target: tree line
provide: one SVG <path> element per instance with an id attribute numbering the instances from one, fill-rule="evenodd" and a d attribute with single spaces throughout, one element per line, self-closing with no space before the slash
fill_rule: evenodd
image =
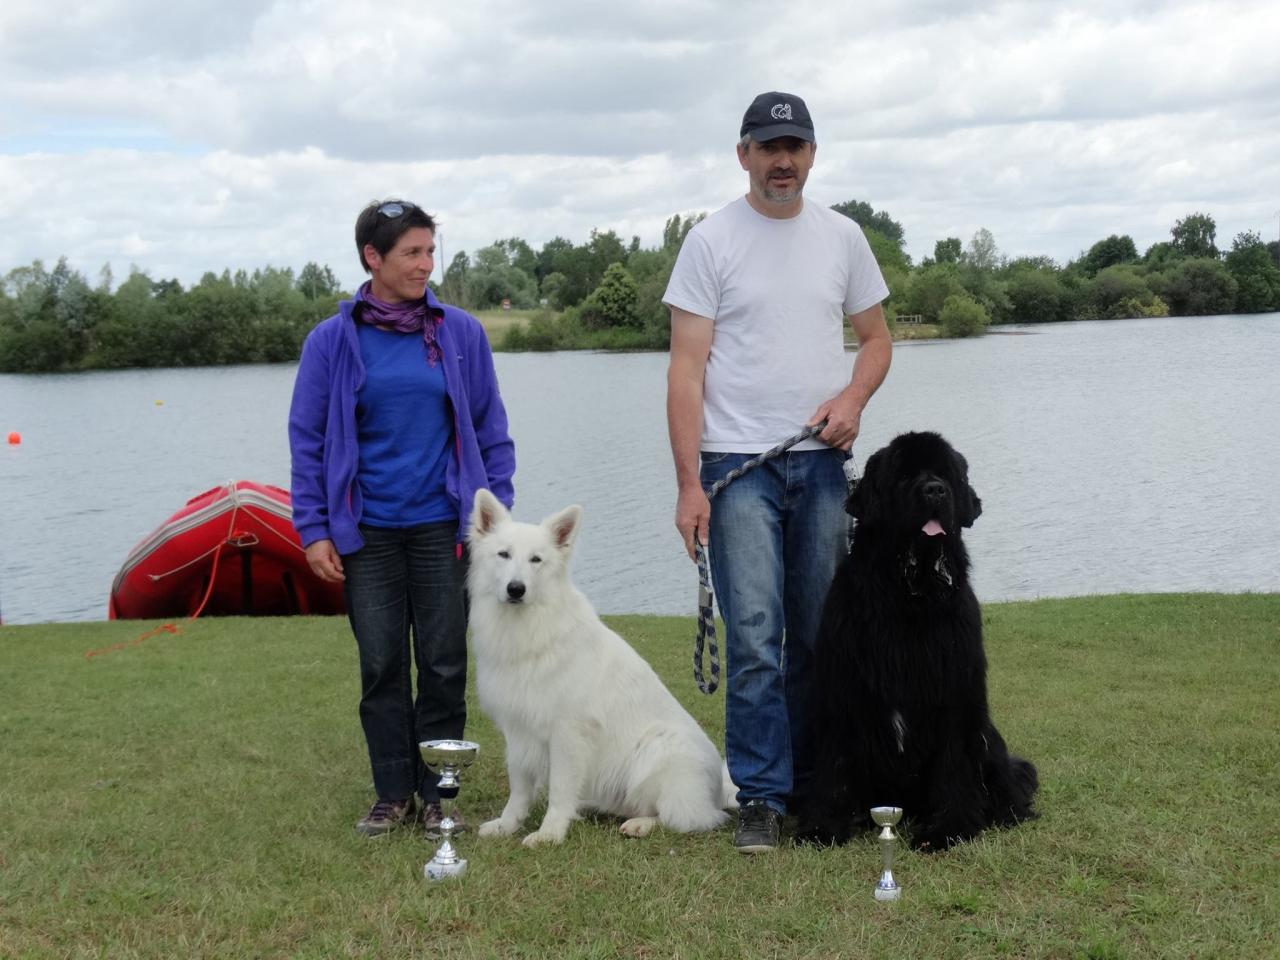
<path id="1" fill-rule="evenodd" d="M 1140 255 L 1130 235 L 1109 235 L 1063 266 L 1044 256 L 1004 257 L 990 232 L 981 228 L 965 246 L 957 237 L 936 242 L 933 254 L 916 265 L 875 240 L 875 232 L 864 225 L 893 293 L 888 303 L 894 315 L 915 314 L 940 325 L 944 334 L 960 337 L 980 332 L 990 324 L 1269 312 L 1280 310 L 1280 242 L 1265 243 L 1257 232 L 1239 232 L 1228 250 L 1219 250 L 1213 217 L 1195 212 L 1175 222 L 1168 241 L 1156 242 Z"/>
<path id="2" fill-rule="evenodd" d="M 51 271 L 39 261 L 10 271 L 0 283 L 0 372 L 46 372 L 85 369 L 200 366 L 297 360 L 302 340 L 317 322 L 334 313 L 342 293 L 331 269 L 310 263 L 295 275 L 291 268 L 209 273 L 187 290 L 176 280 L 154 280 L 137 268 L 113 291 L 110 267 L 104 267 L 95 286 L 61 259 Z"/>
<path id="3" fill-rule="evenodd" d="M 861 224 L 892 293 L 884 306 L 891 325 L 909 315 L 937 325 L 945 336 L 971 336 L 991 324 L 1280 311 L 1280 242 L 1264 243 L 1256 232 L 1240 232 L 1226 251 L 1218 248 L 1214 218 L 1197 211 L 1175 222 L 1167 239 L 1140 253 L 1128 234 L 1104 237 L 1063 266 L 1046 256 L 1004 257 L 990 231 L 980 228 L 966 244 L 954 236 L 936 241 L 933 254 L 917 264 L 904 252 L 905 232 L 899 222 L 863 201 L 852 200 L 832 208 Z M 329 267 L 308 262 L 296 275 L 290 268 L 208 273 L 187 290 L 175 279 L 155 280 L 137 268 L 116 288 L 108 266 L 93 285 L 62 259 L 50 270 L 40 261 L 12 270 L 0 280 L 0 372 L 41 372 L 97 368 L 192 366 L 296 360 L 304 336 L 346 296 Z M 436 291 L 442 300 L 476 312 L 501 307 L 534 311 L 526 323 L 511 326 L 495 346 L 504 350 L 599 349 L 667 349 L 670 337 L 668 312 L 660 301 L 684 236 L 704 215 L 669 217 L 658 247 L 643 248 L 637 236 L 625 242 L 613 231 L 593 230 L 584 244 L 557 237 L 536 250 L 519 237 L 500 240 L 473 253 L 454 254 Z"/>
<path id="4" fill-rule="evenodd" d="M 576 245 L 561 236 L 550 240 L 535 252 L 522 238 L 503 239 L 469 256 L 464 250 L 453 256 L 437 291 L 442 300 L 473 310 L 493 309 L 507 303 L 511 308 L 536 310 L 526 324 L 509 328 L 496 347 L 507 350 L 600 349 L 667 349 L 670 338 L 670 317 L 661 301 L 677 254 L 688 232 L 704 215 L 675 215 L 665 222 L 661 241 L 655 248 L 644 248 L 636 235 L 627 244 L 613 231 L 593 230 L 585 244 Z"/>

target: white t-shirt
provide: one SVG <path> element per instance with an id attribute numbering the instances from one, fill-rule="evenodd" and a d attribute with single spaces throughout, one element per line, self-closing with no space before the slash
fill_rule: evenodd
<path id="1" fill-rule="evenodd" d="M 704 423 L 701 449 L 705 452 L 759 453 L 800 431 L 819 405 L 842 391 L 851 380 L 852 362 L 845 354 L 843 336 L 846 315 L 858 313 L 882 301 L 889 292 L 861 228 L 855 221 L 818 204 L 805 202 L 799 215 L 783 220 L 760 215 L 743 196 L 696 225 L 683 243 L 662 302 L 714 321 L 714 333 L 704 379 Z M 797 450 L 826 448 L 813 438 L 797 446 Z"/>

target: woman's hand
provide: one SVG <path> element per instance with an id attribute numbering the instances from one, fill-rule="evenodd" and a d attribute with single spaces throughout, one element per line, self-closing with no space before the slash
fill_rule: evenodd
<path id="1" fill-rule="evenodd" d="M 335 548 L 332 540 L 322 539 L 313 542 L 306 547 L 305 551 L 308 564 L 311 570 L 322 580 L 328 582 L 341 582 L 345 579 L 341 559 Z"/>

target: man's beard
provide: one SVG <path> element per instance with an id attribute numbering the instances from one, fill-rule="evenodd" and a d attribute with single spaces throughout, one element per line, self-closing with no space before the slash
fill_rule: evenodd
<path id="1" fill-rule="evenodd" d="M 758 183 L 761 194 L 766 201 L 773 203 L 788 203 L 802 196 L 804 182 L 797 178 L 794 186 L 788 189 L 779 189 L 769 186 L 768 176 Z"/>
<path id="2" fill-rule="evenodd" d="M 796 199 L 802 195 L 803 185 L 799 185 L 789 190 L 776 190 L 766 186 L 764 193 L 765 199 L 771 202 L 778 203 L 790 202 Z"/>

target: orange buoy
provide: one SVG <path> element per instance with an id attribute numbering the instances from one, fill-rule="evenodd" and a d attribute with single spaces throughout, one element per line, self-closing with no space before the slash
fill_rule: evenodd
<path id="1" fill-rule="evenodd" d="M 16 431 L 8 432 L 7 441 L 9 445 L 19 445 L 22 439 L 20 433 Z"/>

